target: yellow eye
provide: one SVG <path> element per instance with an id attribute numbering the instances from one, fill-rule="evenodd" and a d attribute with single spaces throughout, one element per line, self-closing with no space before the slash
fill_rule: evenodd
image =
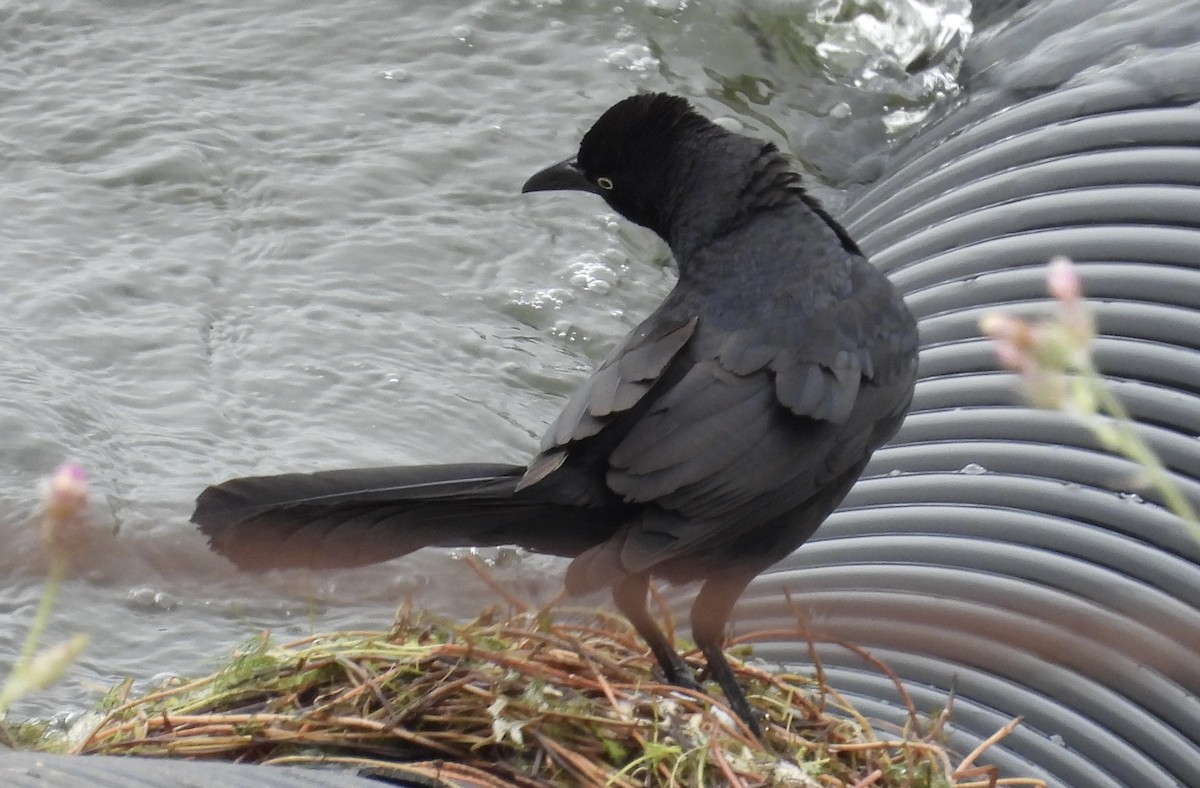
<path id="1" fill-rule="evenodd" d="M 612 190 L 614 186 L 613 182 L 609 177 L 600 176 L 596 181 L 597 185 L 602 189 L 607 190 Z"/>

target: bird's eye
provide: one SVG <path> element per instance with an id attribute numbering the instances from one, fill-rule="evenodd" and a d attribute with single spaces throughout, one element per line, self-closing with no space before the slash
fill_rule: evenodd
<path id="1" fill-rule="evenodd" d="M 602 176 L 596 179 L 597 185 L 602 189 L 607 190 L 611 190 L 614 188 L 614 184 L 612 180 L 607 177 Z"/>

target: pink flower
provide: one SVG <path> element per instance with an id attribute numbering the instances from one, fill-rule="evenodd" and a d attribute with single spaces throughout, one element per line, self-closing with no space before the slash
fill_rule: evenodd
<path id="1" fill-rule="evenodd" d="M 42 525 L 43 540 L 53 559 L 57 560 L 65 558 L 85 545 L 88 538 L 86 473 L 81 466 L 69 463 L 59 467 L 46 485 Z"/>
<path id="2" fill-rule="evenodd" d="M 1047 279 L 1050 294 L 1061 303 L 1064 307 L 1073 308 L 1082 301 L 1082 285 L 1081 280 L 1071 260 L 1063 256 L 1057 256 L 1050 261 Z"/>
<path id="3" fill-rule="evenodd" d="M 991 312 L 984 315 L 980 321 L 980 328 L 996 342 L 995 349 L 1001 363 L 1006 367 L 1019 373 L 1029 372 L 1035 365 L 1035 335 L 1032 327 L 1021 319 L 1002 312 Z"/>

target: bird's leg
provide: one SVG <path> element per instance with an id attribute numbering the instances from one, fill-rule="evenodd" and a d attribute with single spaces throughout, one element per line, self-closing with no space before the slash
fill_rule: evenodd
<path id="1" fill-rule="evenodd" d="M 725 629 L 734 605 L 752 578 L 757 575 L 760 568 L 756 566 L 753 571 L 746 570 L 713 576 L 705 583 L 693 604 L 691 611 L 691 621 L 694 640 L 705 656 L 709 672 L 721 688 L 731 709 L 742 719 L 753 734 L 760 739 L 763 735 L 759 721 L 725 656 L 724 649 Z"/>
<path id="2" fill-rule="evenodd" d="M 665 635 L 650 615 L 647 608 L 647 596 L 649 585 L 649 574 L 626 575 L 613 586 L 613 598 L 617 607 L 628 619 L 642 638 L 649 646 L 663 672 L 667 682 L 679 687 L 698 692 L 703 692 L 691 669 L 668 641 Z"/>

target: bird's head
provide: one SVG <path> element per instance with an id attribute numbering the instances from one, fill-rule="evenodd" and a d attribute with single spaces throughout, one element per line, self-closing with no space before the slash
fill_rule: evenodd
<path id="1" fill-rule="evenodd" d="M 634 95 L 619 102 L 606 111 L 583 137 L 577 155 L 542 170 L 534 175 L 524 185 L 521 191 L 578 190 L 598 194 L 618 213 L 665 236 L 663 210 L 672 203 L 670 191 L 677 183 L 680 157 L 687 153 L 680 141 L 698 129 L 718 127 L 694 111 L 685 98 L 660 93 Z"/>

